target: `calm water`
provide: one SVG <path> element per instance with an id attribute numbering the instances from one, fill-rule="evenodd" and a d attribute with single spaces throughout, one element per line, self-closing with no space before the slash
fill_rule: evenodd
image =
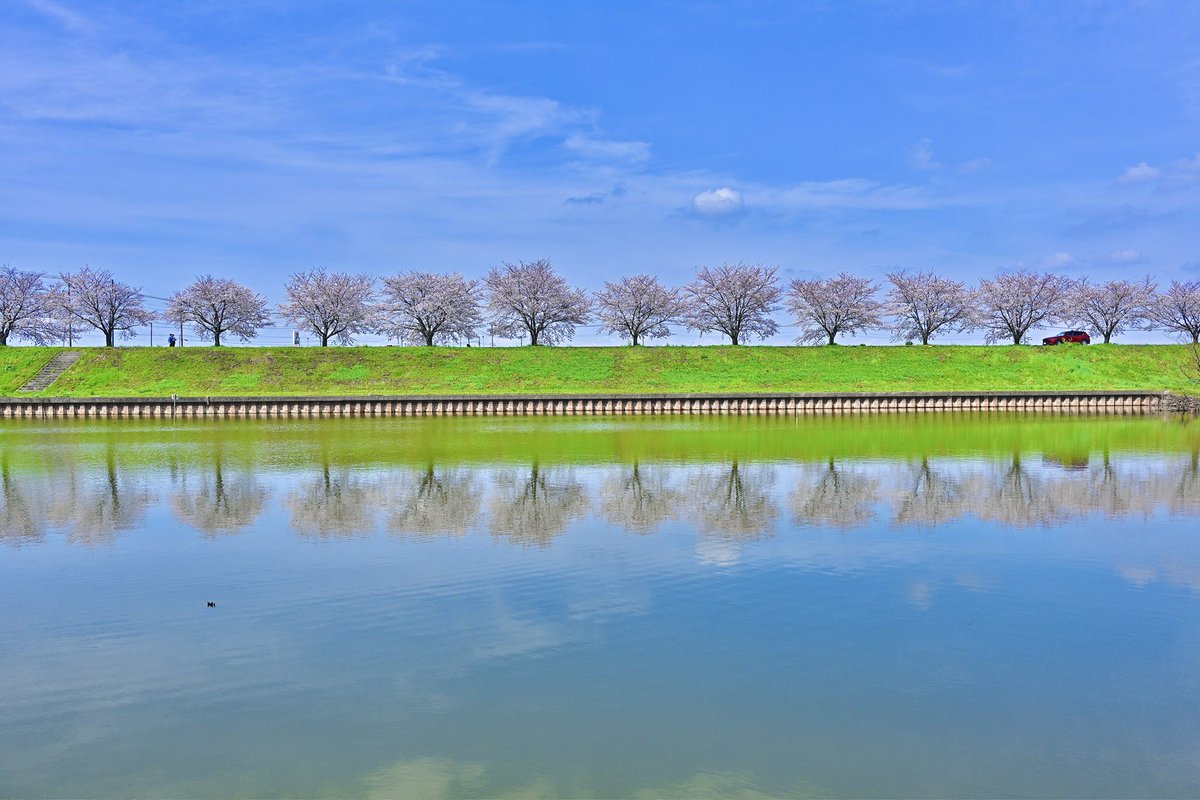
<path id="1" fill-rule="evenodd" d="M 0 796 L 756 797 L 761 796 L 1200 796 L 1200 423 L 1157 419 L 1006 416 L 958 418 L 361 420 L 174 424 L 74 423 L 0 425 Z"/>

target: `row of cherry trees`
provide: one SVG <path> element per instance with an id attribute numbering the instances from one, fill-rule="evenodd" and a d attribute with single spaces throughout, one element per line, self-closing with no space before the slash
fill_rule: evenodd
<path id="1" fill-rule="evenodd" d="M 286 300 L 273 311 L 265 297 L 230 279 L 204 276 L 169 298 L 165 312 L 148 311 L 141 290 L 116 280 L 111 271 L 86 268 L 49 280 L 41 274 L 6 268 L 0 270 L 0 346 L 16 338 L 42 345 L 65 340 L 76 325 L 96 329 L 109 345 L 157 319 L 190 326 L 217 346 L 230 337 L 250 342 L 275 316 L 316 336 L 323 346 L 350 343 L 361 334 L 380 333 L 410 344 L 448 344 L 470 342 L 484 329 L 503 338 L 527 338 L 532 345 L 563 343 L 573 338 L 576 327 L 595 321 L 601 330 L 637 344 L 669 337 L 674 326 L 720 334 L 736 345 L 778 334 L 777 314 L 786 308 L 800 330 L 799 342 L 835 344 L 837 337 L 887 329 L 895 340 L 928 342 L 949 332 L 983 331 L 986 342 L 1025 343 L 1030 329 L 1060 324 L 1086 328 L 1105 342 L 1130 330 L 1158 330 L 1200 343 L 1200 281 L 1174 281 L 1161 293 L 1151 279 L 1098 282 L 1020 269 L 980 281 L 976 287 L 933 272 L 889 272 L 885 285 L 844 272 L 827 279 L 796 279 L 782 287 L 776 267 L 738 264 L 702 268 L 685 287 L 667 287 L 650 274 L 607 282 L 594 296 L 570 285 L 545 259 L 495 267 L 479 282 L 455 273 L 408 272 L 382 278 L 319 269 L 292 275 L 285 288 Z"/>

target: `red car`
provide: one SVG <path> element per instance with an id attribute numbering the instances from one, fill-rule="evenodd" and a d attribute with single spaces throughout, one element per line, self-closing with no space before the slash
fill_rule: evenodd
<path id="1" fill-rule="evenodd" d="M 1043 345 L 1055 345 L 1069 343 L 1090 344 L 1090 336 L 1086 331 L 1068 330 L 1053 336 L 1047 337 L 1043 339 Z"/>

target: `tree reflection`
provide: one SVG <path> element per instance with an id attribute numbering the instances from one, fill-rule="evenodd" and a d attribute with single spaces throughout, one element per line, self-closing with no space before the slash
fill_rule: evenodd
<path id="1" fill-rule="evenodd" d="M 214 459 L 212 471 L 199 472 L 194 478 L 183 469 L 176 472 L 179 486 L 171 498 L 172 509 L 180 520 L 211 536 L 237 532 L 253 525 L 265 508 L 268 492 L 251 472 L 239 471 L 227 477 L 219 452 Z"/>
<path id="2" fill-rule="evenodd" d="M 768 492 L 774 482 L 774 471 L 769 467 L 761 466 L 745 467 L 735 460 L 726 468 L 703 469 L 691 481 L 693 506 L 688 511 L 702 534 L 733 540 L 754 540 L 772 532 L 779 510 Z"/>
<path id="3" fill-rule="evenodd" d="M 1169 508 L 1174 513 L 1195 513 L 1200 507 L 1200 449 L 1195 449 L 1191 452 L 1190 457 L 1180 470 L 1178 476 L 1172 483 L 1169 494 Z"/>
<path id="4" fill-rule="evenodd" d="M 506 472 L 497 476 L 495 490 L 490 506 L 492 534 L 527 546 L 546 547 L 555 537 L 563 532 L 571 521 L 586 512 L 588 503 L 584 490 L 568 470 L 549 471 L 534 462 L 527 473 Z"/>
<path id="5" fill-rule="evenodd" d="M 1008 467 L 997 471 L 996 475 L 972 487 L 975 495 L 983 501 L 977 505 L 975 512 L 981 519 L 996 521 L 1015 526 L 1044 526 L 1063 518 L 1063 509 L 1059 503 L 1061 493 L 1047 491 L 1046 480 L 1027 468 L 1019 453 L 1014 453 Z"/>
<path id="6" fill-rule="evenodd" d="M 645 468 L 635 462 L 632 467 L 606 480 L 601 489 L 599 512 L 604 521 L 628 531 L 644 534 L 654 533 L 665 521 L 676 517 L 687 495 L 671 485 L 669 470 L 662 468 Z"/>
<path id="7" fill-rule="evenodd" d="M 142 474 L 131 469 L 117 470 L 114 447 L 111 443 L 106 449 L 103 469 L 91 474 L 72 468 L 65 477 L 60 471 L 54 476 L 53 490 L 47 510 L 46 518 L 48 525 L 66 530 L 70 541 L 92 545 L 108 543 L 114 540 L 119 532 L 141 526 L 147 507 L 154 498 Z"/>
<path id="8" fill-rule="evenodd" d="M 38 488 L 32 481 L 27 481 L 24 486 L 13 478 L 7 452 L 4 452 L 0 460 L 0 540 L 13 545 L 30 544 L 43 538 L 45 528 L 44 517 L 44 497 L 39 497 L 35 494 Z"/>
<path id="9" fill-rule="evenodd" d="M 379 506 L 380 493 L 376 484 L 365 480 L 360 473 L 347 468 L 339 468 L 335 473 L 326 461 L 319 475 L 300 488 L 294 490 L 286 497 L 285 504 L 291 513 L 290 524 L 295 532 L 303 536 L 336 537 L 350 536 L 370 530 L 374 525 L 374 511 Z"/>
<path id="10" fill-rule="evenodd" d="M 801 524 L 830 526 L 845 530 L 865 525 L 874 515 L 872 504 L 877 501 L 879 492 L 879 478 L 865 476 L 838 466 L 831 458 L 828 463 L 813 474 L 811 468 L 805 470 L 791 499 L 791 509 L 794 520 Z"/>
<path id="11" fill-rule="evenodd" d="M 965 482 L 962 474 L 955 475 L 953 469 L 935 469 L 926 457 L 913 465 L 912 473 L 907 479 L 907 485 L 903 485 L 895 504 L 893 520 L 896 524 L 907 525 L 936 526 L 960 517 L 971 509 L 973 494 L 971 488 Z"/>
<path id="12" fill-rule="evenodd" d="M 473 527 L 480 513 L 482 493 L 475 473 L 468 469 L 437 469 L 431 464 L 416 476 L 416 480 L 401 482 L 399 494 L 388 499 L 389 512 L 387 523 L 389 529 L 400 533 L 424 536 L 451 534 L 460 536 Z"/>

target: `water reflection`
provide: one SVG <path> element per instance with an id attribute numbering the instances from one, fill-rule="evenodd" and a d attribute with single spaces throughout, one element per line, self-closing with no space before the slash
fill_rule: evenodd
<path id="1" fill-rule="evenodd" d="M 284 503 L 290 512 L 290 525 L 297 534 L 304 536 L 327 537 L 344 537 L 369 532 L 374 526 L 375 512 L 380 505 L 381 493 L 377 480 L 358 471 L 343 467 L 334 468 L 326 462 L 317 476 L 306 479 L 288 493 Z"/>
<path id="2" fill-rule="evenodd" d="M 547 547 L 553 538 L 562 533 L 573 519 L 583 516 L 588 509 L 588 497 L 583 486 L 576 480 L 572 470 L 561 468 L 544 468 L 535 462 L 526 470 L 504 470 L 496 476 L 491 505 L 491 531 L 493 535 L 526 546 Z"/>
<path id="3" fill-rule="evenodd" d="M 871 520 L 874 514 L 872 504 L 878 499 L 879 477 L 862 474 L 853 468 L 830 459 L 826 465 L 815 467 L 804 467 L 791 500 L 793 518 L 798 524 L 828 526 L 844 530 L 862 526 Z"/>
<path id="4" fill-rule="evenodd" d="M 906 484 L 902 483 L 900 493 L 894 505 L 893 520 L 902 525 L 934 526 L 945 523 L 961 515 L 969 499 L 969 492 L 960 475 L 941 469 L 935 469 L 928 458 L 924 458 L 910 466 L 911 475 Z"/>
<path id="5" fill-rule="evenodd" d="M 599 515 L 603 520 L 625 531 L 643 534 L 653 533 L 664 523 L 678 517 L 688 495 L 673 484 L 671 470 L 658 466 L 644 466 L 636 461 L 630 468 L 619 470 L 603 482 L 600 491 Z"/>
<path id="6" fill-rule="evenodd" d="M 462 535 L 475 526 L 481 513 L 482 491 L 476 471 L 460 468 L 438 467 L 430 463 L 426 469 L 413 476 L 404 476 L 392 490 L 387 502 L 389 509 L 387 528 L 397 533 L 420 536 Z"/>
<path id="7" fill-rule="evenodd" d="M 111 448 L 100 463 L 86 467 L 74 464 L 68 469 L 49 474 L 24 475 L 5 460 L 0 465 L 0 482 L 3 488 L 3 506 L 0 510 L 0 518 L 4 523 L 0 536 L 6 543 L 19 544 L 39 541 L 48 529 L 65 532 L 70 542 L 88 545 L 99 545 L 113 542 L 120 532 L 137 528 L 143 523 L 148 508 L 156 497 L 146 474 L 119 470 Z"/>
<path id="8" fill-rule="evenodd" d="M 701 534 L 736 541 L 755 540 L 771 533 L 780 511 L 771 493 L 774 484 L 775 470 L 768 466 L 746 466 L 734 461 L 728 465 L 704 466 L 691 476 L 689 501 L 686 508 L 688 518 L 694 521 Z"/>
<path id="9" fill-rule="evenodd" d="M 1017 453 L 998 459 L 937 459 L 929 456 L 909 461 L 852 461 L 766 465 L 741 463 L 600 465 L 582 468 L 534 462 L 523 468 L 428 464 L 422 469 L 362 470 L 326 463 L 314 474 L 298 470 L 275 474 L 268 483 L 253 469 L 227 464 L 218 455 L 208 464 L 179 463 L 162 475 L 147 470 L 119 469 L 111 452 L 99 461 L 63 460 L 52 473 L 16 468 L 7 457 L 0 461 L 0 540 L 13 545 L 36 543 L 50 530 L 65 532 L 72 542 L 96 545 L 113 541 L 122 531 L 138 528 L 161 492 L 175 518 L 211 537 L 250 529 L 268 509 L 273 492 L 279 492 L 293 532 L 304 537 L 343 537 L 369 533 L 380 527 L 409 536 L 460 536 L 480 525 L 495 537 L 528 547 L 546 547 L 576 521 L 591 515 L 626 532 L 651 535 L 673 520 L 685 522 L 704 538 L 750 542 L 773 534 L 785 506 L 792 524 L 850 530 L 876 523 L 934 528 L 969 516 L 1011 527 L 1044 527 L 1092 514 L 1138 520 L 1156 513 L 1193 514 L 1200 510 L 1200 460 L 1195 456 L 1106 455 L 1070 465 Z"/>
<path id="10" fill-rule="evenodd" d="M 230 471 L 224 468 L 218 455 L 210 469 L 194 469 L 184 465 L 175 471 L 174 476 L 177 486 L 171 494 L 171 507 L 178 519 L 210 536 L 215 536 L 240 532 L 253 525 L 265 510 L 269 493 L 254 473 L 240 470 Z"/>
<path id="11" fill-rule="evenodd" d="M 40 540 L 45 530 L 44 513 L 34 506 L 30 496 L 30 481 L 13 480 L 11 466 L 6 455 L 0 461 L 0 535 L 8 542 L 14 544 L 27 544 Z"/>

